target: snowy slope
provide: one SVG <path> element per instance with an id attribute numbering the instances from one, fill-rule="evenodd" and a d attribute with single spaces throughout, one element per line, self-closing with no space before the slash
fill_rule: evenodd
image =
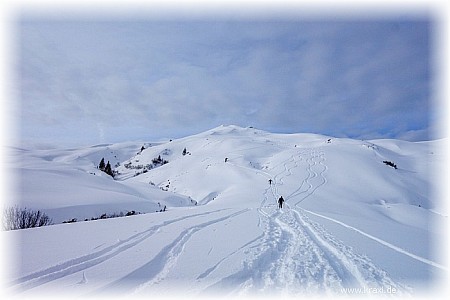
<path id="1" fill-rule="evenodd" d="M 391 294 L 420 294 L 448 275 L 448 268 L 444 256 L 437 253 L 447 236 L 442 229 L 446 226 L 448 211 L 433 191 L 440 184 L 440 176 L 436 174 L 444 163 L 443 141 L 413 143 L 395 140 L 379 140 L 367 141 L 334 138 L 315 134 L 274 134 L 254 129 L 235 126 L 222 126 L 196 135 L 160 144 L 145 144 L 145 150 L 140 151 L 142 144 L 103 145 L 86 149 L 58 150 L 17 150 L 12 166 L 20 175 L 22 184 L 21 199 L 25 204 L 43 208 L 56 219 L 78 214 L 82 217 L 100 211 L 138 208 L 146 212 L 157 210 L 162 203 L 169 208 L 166 212 L 6 232 L 1 233 L 11 247 L 15 259 L 5 275 L 8 292 L 23 296 L 62 293 L 74 296 L 99 295 L 179 295 L 195 297 L 199 295 L 308 295 Z M 115 180 L 95 169 L 95 165 L 109 152 L 119 174 Z M 281 195 L 286 200 L 285 207 L 279 210 L 275 203 Z M 152 163 L 159 156 L 169 163 L 157 166 Z M 397 170 L 382 161 L 391 161 L 397 165 Z"/>
<path id="2" fill-rule="evenodd" d="M 160 189 L 147 185 L 139 184 L 129 185 L 125 182 L 117 181 L 97 168 L 99 162 L 103 158 L 114 166 L 139 152 L 142 146 L 149 146 L 153 144 L 137 143 L 123 143 L 111 145 L 97 145 L 92 147 L 79 149 L 62 149 L 40 150 L 12 149 L 13 156 L 10 163 L 11 173 L 16 176 L 17 188 L 19 192 L 13 202 L 32 209 L 41 209 L 53 218 L 54 223 L 60 223 L 74 218 L 81 220 L 97 217 L 105 213 L 110 214 L 130 211 L 145 212 L 154 212 L 164 206 L 184 206 L 190 204 L 190 200 L 180 195 L 163 193 Z"/>

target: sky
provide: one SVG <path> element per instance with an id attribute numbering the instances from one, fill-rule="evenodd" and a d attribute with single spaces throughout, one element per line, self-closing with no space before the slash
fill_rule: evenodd
<path id="1" fill-rule="evenodd" d="M 272 132 L 288 133 L 307 132 L 361 139 L 395 138 L 413 141 L 429 140 L 435 137 L 435 111 L 439 110 L 434 102 L 436 73 L 433 64 L 433 19 L 431 15 L 369 18 L 306 17 L 302 15 L 250 18 L 232 18 L 209 16 L 185 18 L 157 18 L 153 17 L 103 18 L 49 18 L 24 14 L 17 18 L 15 24 L 15 57 L 18 133 L 20 140 L 60 145 L 89 145 L 137 140 L 153 141 L 165 138 L 176 138 L 198 133 L 221 125 L 233 124 L 245 127 L 250 126 Z"/>

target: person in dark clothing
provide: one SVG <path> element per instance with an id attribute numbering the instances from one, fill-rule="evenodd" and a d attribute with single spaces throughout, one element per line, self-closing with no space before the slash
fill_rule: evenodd
<path id="1" fill-rule="evenodd" d="M 272 183 L 272 179 L 269 179 L 269 185 L 273 184 Z"/>
<path id="2" fill-rule="evenodd" d="M 283 200 L 285 199 L 281 196 L 278 201 L 279 207 L 281 209 L 285 200 Z"/>

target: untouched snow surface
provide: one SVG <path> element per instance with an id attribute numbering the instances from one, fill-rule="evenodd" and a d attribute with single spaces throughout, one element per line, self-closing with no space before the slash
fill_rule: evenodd
<path id="1" fill-rule="evenodd" d="M 446 226 L 448 213 L 442 199 L 434 192 L 440 183 L 439 173 L 444 171 L 444 141 L 413 143 L 395 140 L 360 141 L 309 134 L 273 134 L 255 129 L 232 126 L 222 126 L 200 134 L 161 144 L 127 143 L 66 150 L 11 149 L 12 156 L 10 165 L 17 177 L 17 204 L 43 210 L 58 224 L 76 217 L 80 222 L 0 233 L 8 251 L 9 268 L 3 272 L 7 294 L 20 296 L 55 295 L 85 296 L 178 295 L 186 297 L 230 295 L 234 296 L 317 295 L 322 296 L 377 295 L 420 295 L 433 289 L 448 273 L 447 261 L 441 251 L 446 243 Z M 115 180 L 95 168 L 103 156 L 119 171 Z M 92 217 L 133 210 L 146 213 L 127 217 L 81 222 Z M 169 162 L 161 166 L 152 164 L 158 156 Z M 284 207 L 278 210 L 277 200 L 282 195 L 286 201 Z M 397 165 L 397 170 L 382 161 L 391 161 Z M 166 205 L 168 211 L 155 213 Z"/>

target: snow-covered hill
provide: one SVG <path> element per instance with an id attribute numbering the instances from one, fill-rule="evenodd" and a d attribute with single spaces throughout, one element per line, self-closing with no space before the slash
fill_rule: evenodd
<path id="1" fill-rule="evenodd" d="M 72 219 L 83 220 L 98 217 L 105 213 L 110 214 L 132 211 L 141 212 L 154 212 L 165 206 L 185 206 L 191 204 L 190 200 L 182 195 L 163 193 L 160 189 L 137 183 L 131 185 L 124 181 L 117 181 L 97 168 L 102 158 L 114 166 L 138 153 L 142 147 L 154 145 L 147 143 L 133 143 L 129 142 L 111 145 L 98 145 L 83 149 L 44 150 L 12 149 L 13 156 L 10 166 L 16 176 L 19 192 L 13 202 L 18 203 L 22 206 L 34 209 L 40 209 L 52 217 L 54 223 L 61 223 Z"/>
<path id="2" fill-rule="evenodd" d="M 149 214 L 59 225 L 2 233 L 15 258 L 6 274 L 7 291 L 25 296 L 46 293 L 66 293 L 70 295 L 119 295 L 140 294 L 193 296 L 202 295 L 294 295 L 299 294 L 339 295 L 376 293 L 417 294 L 433 286 L 449 272 L 442 252 L 448 212 L 436 189 L 442 182 L 440 174 L 444 172 L 444 140 L 416 143 L 394 140 L 366 141 L 336 138 L 313 134 L 274 134 L 251 128 L 221 126 L 196 135 L 163 143 L 127 143 L 66 150 L 12 149 L 11 166 L 18 179 L 17 201 L 23 206 L 44 210 L 57 223 L 74 218 L 82 220 L 101 215 L 133 210 Z M 96 168 L 102 157 L 117 169 L 115 180 Z M 281 195 L 286 200 L 284 208 L 278 209 L 277 200 Z M 168 211 L 155 214 L 165 205 Z"/>

